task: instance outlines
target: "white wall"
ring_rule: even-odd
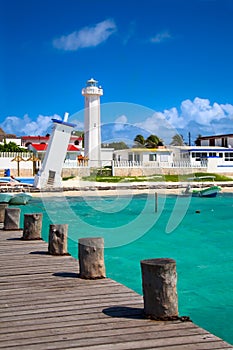
[[[112,148],[101,148],[101,160],[102,166],[111,166],[112,162],[114,149]]]
[[[17,153],[14,153],[7,152],[3,153],[0,153],[0,169],[2,172],[6,169],[10,169],[11,173],[18,175],[17,174],[18,164],[16,161],[12,161],[12,159],[16,157]],[[19,169],[22,170],[22,173],[26,171],[29,174],[33,172],[33,162],[31,161],[23,161],[19,162]],[[26,160],[30,158],[31,154],[29,153],[20,153],[17,155],[21,155],[24,160]],[[5,154],[6,156],[4,157],[3,155]]]

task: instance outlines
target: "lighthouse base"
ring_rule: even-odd
[[[50,170],[47,172],[37,172],[39,173],[35,175],[34,182],[33,186],[39,189],[59,188],[63,187],[62,186],[62,179],[60,174],[54,171]]]

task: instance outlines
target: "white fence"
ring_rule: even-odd
[[[26,160],[27,159],[31,157],[32,155],[32,153],[28,152],[0,152],[0,158],[12,158],[12,159],[16,157],[16,156],[20,156],[24,159]]]
[[[4,176],[5,169],[9,169],[11,174],[13,175],[28,176],[32,176],[33,172],[33,162],[28,160],[32,155],[32,153],[27,152],[23,153],[13,152],[0,152],[0,176]],[[15,160],[13,160],[18,156],[22,158],[23,159],[19,161]]]
[[[192,163],[188,161],[184,161],[164,162],[152,162],[154,161],[146,162],[126,161],[114,161],[113,164],[114,167],[119,168],[161,168],[207,168],[207,162],[204,162]]]
[[[88,166],[88,161],[82,160],[83,161],[71,160],[66,160],[63,164],[63,168],[67,169],[72,168],[87,168]]]

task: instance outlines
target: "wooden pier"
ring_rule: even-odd
[[[233,349],[233,347],[212,334],[190,322],[173,321],[161,322],[143,319],[143,301],[141,296],[124,286],[110,279],[88,280],[80,279],[78,273],[78,262],[70,256],[51,256],[47,254],[48,244],[42,241],[21,241],[22,231],[0,231],[0,349],[34,350],[57,349],[121,350],[126,349],[188,350],[221,349]]]

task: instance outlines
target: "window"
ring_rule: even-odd
[[[133,161],[133,154],[130,153],[128,156],[128,160],[131,161]]]
[[[209,146],[215,146],[215,139],[210,139],[209,142]]]
[[[216,152],[209,152],[209,157],[216,157]]]
[[[156,158],[156,154],[149,154],[149,161],[156,161],[157,159]]]
[[[223,147],[227,147],[228,146],[227,139],[228,138],[222,138],[221,141],[221,146]]]
[[[135,154],[129,153],[128,157],[128,161],[133,162],[131,161],[140,162],[140,155],[139,154]]]
[[[225,155],[225,161],[233,161],[233,152],[226,152]]]
[[[202,160],[207,158],[207,152],[201,152],[203,153],[197,152],[192,152],[192,158],[195,158],[196,161],[200,161],[202,158]]]
[[[219,153],[219,158],[223,158],[223,153]]]

